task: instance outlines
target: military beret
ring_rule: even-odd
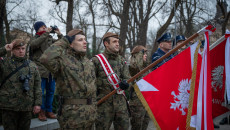
[[[16,39],[13,41],[14,43],[13,49],[20,46],[24,46],[26,44],[24,40],[20,39]]]
[[[104,38],[105,39],[109,37],[114,37],[119,39],[119,35],[111,32],[106,32],[108,33],[105,33],[102,39],[104,42]]]
[[[147,51],[147,50],[144,46],[140,45],[138,45],[134,47],[131,53],[132,54],[134,54],[140,52],[142,50]]]
[[[176,36],[176,43],[180,41],[185,41],[186,40],[184,36],[183,35],[180,35]]]
[[[168,32],[167,32],[161,36],[157,41],[159,43],[166,41],[172,41],[172,38],[170,33]]]
[[[74,29],[70,31],[69,31],[67,35],[70,37],[74,36],[75,35],[80,34],[85,35],[82,30],[78,29]]]

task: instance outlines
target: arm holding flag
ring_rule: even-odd
[[[128,80],[127,79],[127,83],[131,83],[133,81],[141,75],[142,75],[146,72],[151,69],[156,65],[162,61],[166,58],[173,54],[179,49],[194,39],[200,35],[198,34],[202,34],[202,31],[200,31],[194,34],[183,42],[183,43],[179,45],[173,49],[157,60],[151,64],[149,65],[138,73],[132,77]],[[108,98],[116,93],[116,90],[113,90],[113,91],[109,93],[109,94],[102,98],[98,101],[97,105],[101,104],[103,102],[108,99]],[[210,25],[206,27],[202,29],[202,30],[208,27],[212,29],[213,27],[214,26]]]

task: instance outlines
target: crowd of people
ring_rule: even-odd
[[[61,129],[91,130],[94,125],[97,130],[108,130],[113,122],[114,130],[127,130],[129,127],[129,117],[131,120],[131,128],[134,130],[146,130],[150,119],[145,109],[138,98],[133,88],[134,83],[127,83],[127,80],[145,68],[149,63],[147,59],[147,51],[146,47],[139,45],[133,48],[131,53],[130,64],[128,65],[123,57],[119,53],[119,35],[112,32],[106,32],[102,38],[104,48],[104,52],[95,56],[91,59],[86,58],[87,44],[86,37],[82,30],[78,29],[73,29],[63,36],[58,28],[54,29],[47,27],[44,22],[39,21],[34,24],[34,28],[36,33],[27,45],[24,40],[18,39],[13,40],[12,43],[6,45],[0,49],[0,72],[2,75],[0,78],[0,108],[3,112],[2,114],[3,126],[5,130],[20,129],[29,130],[32,116],[32,113],[37,114],[40,121],[45,121],[49,118],[58,120]],[[172,38],[170,33],[165,33],[157,40],[159,47],[152,57],[152,63],[172,49]],[[59,107],[57,115],[52,112],[52,104],[55,90],[59,97]],[[118,91],[99,106],[96,102],[114,90]],[[184,36],[180,35],[176,37],[175,46],[185,40]],[[172,58],[174,56],[171,55],[155,66],[154,69],[160,66]],[[50,33],[55,33],[59,36],[57,40],[53,39]],[[126,98],[125,91],[129,91],[129,97]],[[5,56],[8,52],[12,53],[10,57]],[[187,47],[183,47],[176,53],[178,53]],[[138,79],[148,74],[148,71]],[[29,50],[29,56],[26,55]]]

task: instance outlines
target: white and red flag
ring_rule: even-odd
[[[186,121],[189,102],[190,87],[192,75],[192,70],[194,61],[200,60],[200,62],[202,57],[198,58],[198,43],[196,43],[179,54],[155,70],[150,73],[142,79],[137,82],[134,88],[139,98],[146,109],[150,117],[154,122],[155,126],[159,129],[166,130],[174,130],[179,129],[181,130],[186,129]]]
[[[211,66],[210,61],[209,42],[209,33],[211,33],[211,31],[207,30],[204,34],[205,40],[204,49],[202,57],[202,62],[201,66],[200,75],[196,77],[196,81],[199,81],[199,84],[198,91],[195,91],[194,96],[193,106],[192,113],[191,121],[190,125],[191,127],[195,127],[198,130],[213,130],[212,110],[212,99],[211,80]]]
[[[213,118],[220,116],[229,111],[229,110],[230,109],[226,108],[225,99],[225,82],[230,82],[230,77],[227,81],[226,79],[226,75],[225,71],[226,71],[225,63],[229,63],[227,62],[229,61],[225,62],[225,57],[229,57],[225,54],[229,54],[225,52],[225,48],[227,47],[227,35],[226,35],[216,41],[210,48],[211,72],[211,77],[212,95],[212,106],[213,112],[212,114]],[[229,42],[228,44],[230,44]],[[228,73],[230,73],[229,71]],[[227,32],[228,34],[228,31]]]

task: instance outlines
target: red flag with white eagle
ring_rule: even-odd
[[[198,42],[185,50],[161,66],[155,70],[150,73],[142,79],[137,82],[134,88],[139,98],[146,109],[150,117],[154,122],[155,126],[159,129],[167,130],[184,129],[186,128],[186,120],[188,108],[190,89],[191,80],[192,76],[192,70],[194,61],[197,63],[194,59],[199,60],[202,58],[198,58]]]
[[[227,40],[224,36],[218,40],[210,47],[211,72],[211,76],[212,96],[212,106],[213,112],[212,114],[213,118],[217,117],[229,111],[229,109],[225,107],[225,102],[224,98],[225,92],[225,83],[226,79],[225,70],[225,49]]]

